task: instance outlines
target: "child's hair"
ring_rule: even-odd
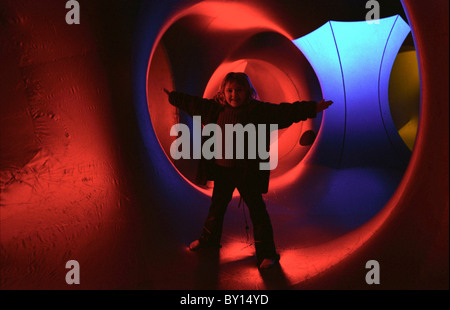
[[[247,91],[248,97],[247,96],[246,101],[253,99],[257,99],[258,95],[255,89],[251,83],[248,75],[242,72],[231,72],[226,75],[221,84],[218,93],[214,97],[215,100],[222,104],[226,104],[224,92],[227,83],[231,82],[235,82],[240,85]]]

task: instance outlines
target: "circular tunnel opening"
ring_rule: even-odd
[[[244,72],[248,74],[258,94],[258,100],[274,103],[315,100],[321,97],[320,85],[311,66],[295,45],[283,34],[266,28],[267,20],[261,20],[248,29],[241,26],[224,30],[212,23],[209,15],[189,14],[174,22],[161,37],[149,66],[147,89],[148,106],[154,131],[165,154],[176,170],[196,189],[211,194],[211,183],[206,189],[198,187],[195,183],[195,177],[198,162],[194,159],[173,159],[170,155],[170,147],[177,137],[169,135],[171,127],[180,123],[188,125],[192,133],[193,121],[188,115],[168,104],[166,96],[161,90],[163,84],[165,88],[180,91],[211,99],[218,91],[221,81],[228,72]],[[277,187],[277,180],[299,164],[313,144],[314,139],[309,138],[306,143],[299,143],[303,135],[315,136],[320,128],[321,114],[316,119],[304,121],[278,131],[278,167],[271,172],[271,183],[273,188]],[[191,143],[198,137],[191,136]]]

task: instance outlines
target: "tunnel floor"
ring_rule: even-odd
[[[137,284],[134,289],[210,289],[230,290],[289,289],[323,271],[336,262],[338,256],[344,257],[352,250],[351,245],[339,250],[342,245],[336,241],[365,223],[382,209],[394,192],[403,175],[402,171],[373,168],[361,168],[336,170],[317,166],[304,167],[299,180],[292,187],[282,191],[272,190],[265,196],[266,205],[272,221],[276,246],[280,256],[280,266],[260,272],[256,267],[251,222],[246,208],[239,207],[239,197],[235,197],[229,205],[225,218],[222,240],[222,248],[218,250],[189,251],[188,244],[193,240],[191,232],[181,237],[182,243],[158,261],[150,261],[148,280]],[[246,219],[250,227],[247,234],[245,227]],[[205,217],[209,205],[204,205]],[[161,268],[154,268],[156,264],[161,264]]]

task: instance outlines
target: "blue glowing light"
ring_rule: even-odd
[[[390,73],[397,53],[411,28],[397,15],[391,17],[380,19],[379,23],[330,21],[311,33],[293,41],[310,62],[316,73],[320,82],[324,99],[335,101],[333,105],[325,111],[319,135],[306,161],[336,167],[374,166],[393,167],[405,167],[409,160],[410,152],[400,137],[391,118],[389,106],[388,91]]]

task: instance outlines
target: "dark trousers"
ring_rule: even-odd
[[[236,187],[248,208],[253,227],[253,231],[257,261],[261,261],[265,258],[272,258],[277,259],[277,255],[273,238],[273,231],[269,215],[268,215],[265,204],[258,186],[256,170],[215,166],[214,186],[211,205],[209,211],[200,240],[202,242],[206,242],[212,245],[219,245],[221,237],[224,217],[227,207],[232,198],[233,193]]]

